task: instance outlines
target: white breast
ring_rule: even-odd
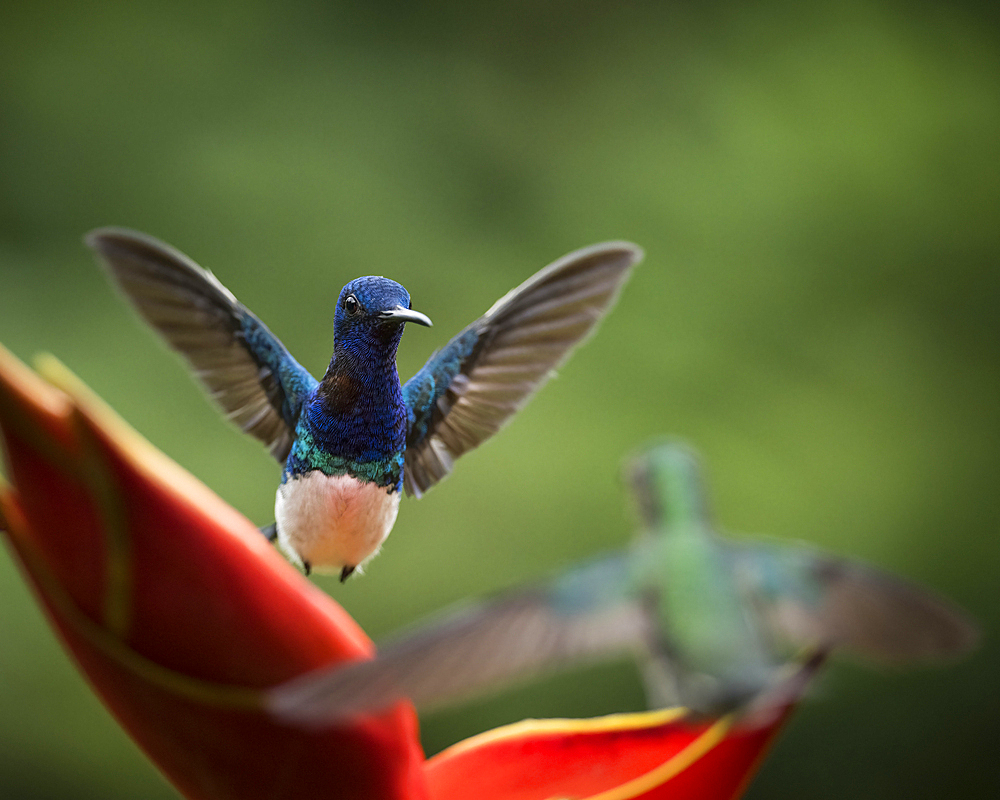
[[[319,471],[313,471],[287,481],[280,486],[276,495],[275,512],[279,542],[286,551],[297,556],[317,571],[338,571],[343,567],[359,567],[367,559],[375,555],[391,530],[397,515],[401,492],[389,493],[386,488],[363,482],[349,476],[328,476]]]

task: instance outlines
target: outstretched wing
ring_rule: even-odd
[[[613,558],[579,569],[553,586],[522,590],[457,610],[381,646],[375,659],[308,673],[269,692],[266,705],[274,716],[305,726],[331,725],[357,714],[374,712],[406,697],[422,708],[438,706],[489,691],[559,666],[643,650],[648,639],[648,620],[641,606],[622,592],[628,566],[624,558]]]
[[[186,357],[193,372],[233,422],[265,443],[277,460],[284,462],[291,447],[294,429],[303,400],[315,389],[317,381],[293,359],[281,342],[212,275],[177,250],[149,236],[125,229],[103,228],[89,233],[84,240],[96,253],[111,277],[143,318],[163,336],[169,345]]]
[[[610,242],[578,250],[554,262],[502,298],[487,313],[456,336],[403,386],[409,417],[405,469],[405,489],[417,497],[450,472],[453,460],[497,432],[547,380],[551,373],[593,329],[613,304],[632,267],[644,256],[641,248],[626,242]]]
[[[963,611],[931,590],[857,561],[838,558],[804,548],[761,544],[736,548],[733,555],[736,573],[772,635],[793,647],[839,647],[875,663],[889,666],[910,663],[943,661],[960,657],[972,649],[979,639],[977,627]]]

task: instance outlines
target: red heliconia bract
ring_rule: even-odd
[[[404,702],[384,713],[319,731],[303,731],[274,722],[260,709],[260,691],[308,670],[335,662],[371,657],[374,647],[350,616],[282,560],[246,519],[124,427],[91,398],[73,397],[47,385],[4,352],[0,364],[0,413],[12,487],[3,494],[3,511],[11,542],[55,628],[101,698],[134,739],[185,796],[194,800],[246,800],[259,797],[309,797],[426,798],[416,720],[412,707]]]
[[[190,800],[222,800],[358,798],[373,800],[543,799],[553,797],[729,800],[740,793],[787,714],[787,709],[757,727],[741,727],[728,719],[696,724],[679,711],[612,716],[594,720],[531,720],[474,737],[424,762],[414,710],[408,702],[325,729],[301,729],[274,721],[261,707],[262,691],[319,666],[374,656],[373,644],[347,613],[282,559],[246,519],[135,433],[51,358],[41,366],[55,389],[0,347],[0,418],[11,486],[0,485],[0,524],[55,629],[104,703],[163,773]]]

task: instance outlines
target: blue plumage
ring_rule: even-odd
[[[375,275],[356,279],[343,286],[334,313],[334,352],[323,378],[317,382],[292,356],[267,327],[208,272],[170,246],[134,231],[109,228],[92,232],[86,239],[134,307],[188,362],[218,404],[237,425],[263,441],[284,466],[276,500],[276,538],[290,556],[306,566],[341,568],[342,579],[375,553],[393,526],[401,492],[419,496],[451,471],[453,460],[497,432],[608,311],[641,251],[631,243],[614,242],[582,249],[554,262],[508,294],[437,352],[405,386],[400,384],[395,357],[406,321],[430,326],[430,319],[411,308],[410,296],[401,284]]]
[[[477,332],[470,328],[455,337],[447,346],[424,365],[403,387],[403,397],[407,412],[408,432],[408,442],[416,444],[426,439],[432,420],[432,412],[439,398],[445,393],[461,370],[462,365],[474,350],[479,340]]]
[[[395,361],[396,353],[406,320],[429,324],[425,317],[410,310],[410,296],[400,284],[380,277],[367,277],[353,280],[342,290],[335,313],[334,353],[324,377],[306,399],[295,429],[295,441],[286,463],[282,481],[318,468],[328,475],[347,474],[399,492],[402,488],[402,454],[405,448],[407,415]],[[409,316],[384,316],[386,312],[399,309],[409,311]]]

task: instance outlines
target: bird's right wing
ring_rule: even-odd
[[[120,228],[103,228],[90,232],[85,239],[122,292],[147,323],[157,330],[170,346],[185,357],[193,372],[232,421],[264,443],[279,462],[286,460],[303,400],[316,388],[317,381],[295,361],[278,339],[213,276],[179,251],[147,235]]]
[[[357,714],[374,712],[406,697],[422,708],[445,705],[575,662],[585,662],[644,649],[649,637],[647,616],[639,604],[622,595],[618,581],[627,567],[622,559],[596,563],[571,576],[574,586],[552,585],[519,591],[458,609],[382,645],[375,659],[314,671],[271,690],[266,703],[272,715],[303,726],[331,725]]]
[[[576,250],[547,266],[499,300],[483,316],[457,335],[405,384],[403,391],[409,415],[404,475],[406,492],[418,497],[450,472],[453,460],[493,435],[521,408],[596,325],[614,303],[633,266],[643,258],[643,250],[629,242],[610,242]]]

